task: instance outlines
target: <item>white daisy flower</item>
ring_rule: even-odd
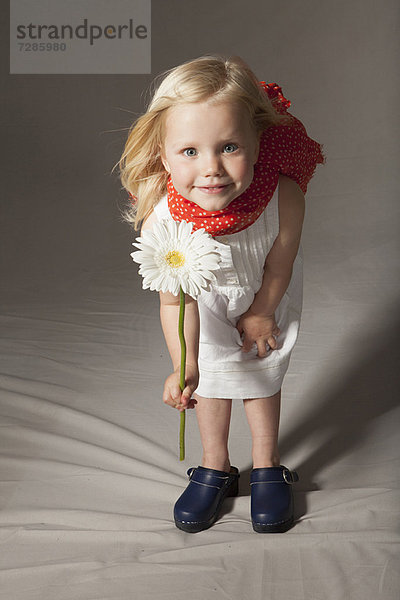
[[[140,250],[130,253],[134,261],[140,264],[139,272],[143,277],[143,289],[147,289],[171,293],[175,295],[179,295],[181,287],[184,293],[196,299],[202,289],[208,290],[211,282],[216,280],[213,270],[219,269],[220,255],[215,241],[203,228],[192,233],[193,224],[185,221],[177,222],[170,220],[164,220],[154,224],[153,230],[145,230],[133,245]]]

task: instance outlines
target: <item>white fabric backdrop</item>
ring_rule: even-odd
[[[169,371],[169,361],[158,320],[157,294],[144,292],[129,255],[133,233],[120,221],[118,207],[125,196],[109,171],[118,158],[129,123],[143,108],[143,91],[151,81],[151,76],[6,76],[7,120],[3,123],[2,298],[1,322],[0,598],[6,600],[162,600],[226,598],[260,600],[396,600],[399,594],[399,515],[398,244],[398,125],[399,85],[395,61],[398,39],[397,2],[290,0],[280,5],[272,1],[204,0],[199,3],[153,0],[153,74],[208,51],[241,55],[262,79],[280,82],[295,114],[305,122],[311,136],[323,143],[328,162],[317,173],[309,189],[303,245],[305,257],[305,302],[301,333],[284,386],[281,437],[282,461],[301,474],[296,495],[297,526],[284,535],[253,534],[249,516],[250,438],[241,402],[234,405],[231,434],[232,462],[242,470],[240,497],[226,502],[222,518],[210,530],[190,536],[174,528],[171,508],[186,484],[185,470],[200,461],[201,450],[194,413],[188,413],[186,462],[178,462],[178,414],[160,403],[163,380]]]

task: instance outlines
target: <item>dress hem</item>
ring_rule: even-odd
[[[266,370],[270,371],[268,383],[266,386],[266,379],[262,377],[259,378],[257,383],[253,381],[253,385],[243,385],[243,376],[239,378],[232,377],[232,373],[242,375],[245,371],[239,373],[236,370],[231,372],[226,371],[212,372],[213,378],[213,383],[209,380],[206,382],[202,382],[202,375],[204,368],[200,364],[200,382],[196,392],[199,396],[207,398],[226,399],[241,399],[241,400],[270,397],[277,393],[281,389],[284,377],[289,366],[290,359],[276,366],[277,374],[271,378],[273,368],[264,368],[251,372],[259,374]],[[234,388],[233,394],[226,391]],[[207,372],[206,379],[209,372]]]

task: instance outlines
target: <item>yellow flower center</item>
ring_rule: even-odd
[[[183,254],[176,250],[174,250],[169,252],[165,255],[165,259],[168,265],[173,268],[178,268],[183,266],[185,262],[185,258]]]

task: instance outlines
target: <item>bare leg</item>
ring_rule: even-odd
[[[253,446],[252,450],[253,462],[253,468],[259,468],[275,466],[280,466],[280,459],[278,447],[278,438],[280,411],[280,407],[281,391],[270,397],[244,400],[247,419],[251,430]]]
[[[228,440],[231,412],[231,400],[227,399],[213,399],[201,397],[196,394],[195,397],[197,401],[196,408],[196,412],[200,433],[203,449],[203,455],[202,466],[213,469],[229,472],[230,466],[228,447]]]

